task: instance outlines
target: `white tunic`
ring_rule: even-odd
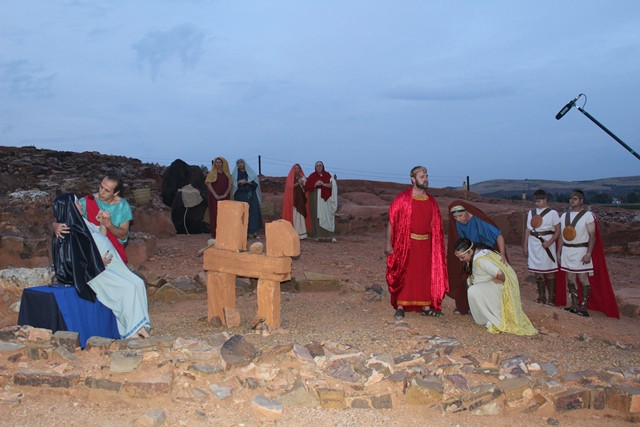
[[[542,246],[542,242],[536,237],[530,234],[528,240],[528,270],[535,273],[552,273],[558,270],[558,265],[556,255],[556,242],[552,243],[548,248],[554,258],[553,262],[545,250]],[[552,238],[555,231],[555,227],[560,221],[557,211],[552,209],[542,217],[542,224],[535,230],[538,232],[553,232],[550,234],[545,234],[540,236],[543,240],[547,241]],[[531,226],[531,211],[529,211],[526,223],[527,228],[532,234],[533,230]],[[547,208],[542,209],[536,208],[536,214],[539,215]]]
[[[299,213],[294,205],[292,209],[293,225],[295,230],[298,234],[301,240],[307,238],[306,219],[303,215]]]
[[[116,317],[118,330],[122,338],[127,338],[134,334],[142,327],[150,328],[146,288],[143,280],[135,274],[129,270],[107,237],[100,233],[99,227],[85,220],[86,224],[101,255],[104,256],[107,251],[113,256],[111,262],[105,265],[106,269],[87,284],[95,291],[98,300],[112,311]]]
[[[470,310],[475,322],[489,328],[492,324],[499,328],[502,323],[501,317],[502,285],[492,281],[500,270],[498,266],[486,257],[490,250],[481,249],[476,251],[473,262],[473,277],[472,284],[467,291]]]
[[[587,251],[588,247],[568,247],[567,244],[575,244],[588,243],[589,239],[589,235],[587,229],[587,224],[595,222],[595,216],[588,210],[575,225],[576,236],[572,241],[568,241],[563,237],[562,232],[560,238],[563,238],[563,244],[560,269],[564,271],[572,273],[588,273],[593,276],[593,264],[592,259],[586,264],[582,264],[582,259]],[[570,215],[570,224],[579,212],[569,212],[563,214],[560,219],[561,228],[563,232],[565,228],[565,221],[566,215]]]
[[[321,191],[316,191],[317,203],[317,215],[320,227],[330,232],[335,232],[335,214],[337,210],[338,198],[338,191],[337,184],[334,178],[331,176],[330,181],[332,185],[332,192],[330,197],[325,201],[321,196]]]

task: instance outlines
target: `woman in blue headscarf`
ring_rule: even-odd
[[[232,173],[233,191],[233,199],[237,201],[247,202],[249,205],[249,213],[248,234],[254,238],[258,231],[264,228],[260,207],[262,202],[262,195],[257,175],[252,168],[245,163],[244,159],[238,159],[235,167]]]

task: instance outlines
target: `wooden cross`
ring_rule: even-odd
[[[271,330],[279,327],[281,310],[280,283],[291,279],[292,257],[300,255],[300,239],[290,222],[283,220],[279,220],[265,224],[266,246],[266,254],[256,254],[247,252],[247,233],[249,213],[249,207],[246,202],[230,201],[218,201],[218,208],[215,247],[208,248],[203,255],[203,266],[207,274],[208,321],[217,316],[225,327],[235,327],[240,325],[240,318],[236,306],[236,295],[235,288],[237,275],[258,279],[257,290],[258,309],[253,324],[264,321]]]

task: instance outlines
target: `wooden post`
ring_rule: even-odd
[[[236,281],[236,274],[231,274],[212,271],[207,271],[207,293],[208,297],[207,301],[208,317],[209,322],[215,316],[219,318],[226,328],[228,325],[225,318],[224,309],[229,308],[236,309],[236,295],[235,291]]]
[[[281,320],[281,304],[280,283],[281,282],[263,279],[259,279],[257,287],[257,300],[258,306],[256,315],[252,322],[256,324],[261,320],[265,321],[265,322],[270,329],[274,329],[280,326]]]
[[[203,254],[203,267],[207,274],[207,295],[208,319],[218,316],[225,327],[239,326],[240,320],[237,312],[235,288],[236,275],[258,279],[257,296],[259,306],[253,323],[263,320],[271,330],[280,327],[281,307],[280,283],[291,278],[292,257],[300,255],[300,246],[299,237],[292,226],[288,221],[280,220],[265,225],[266,243],[266,255],[246,252],[246,237],[248,221],[248,204],[244,202],[228,201],[220,201],[218,205],[217,236],[216,245],[205,250]]]

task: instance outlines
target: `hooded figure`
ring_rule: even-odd
[[[70,193],[59,195],[55,200],[53,205],[56,222],[63,223],[69,227],[69,234],[63,238],[52,236],[52,254],[54,270],[58,283],[65,286],[74,286],[78,294],[81,298],[94,302],[96,298],[95,293],[87,283],[105,270],[105,265],[83,218],[76,205],[77,197]]]
[[[232,199],[234,200],[248,203],[249,209],[248,234],[254,237],[258,231],[264,228],[261,210],[262,198],[262,194],[259,182],[259,177],[251,167],[246,163],[244,159],[237,159],[235,168],[232,173]]]

